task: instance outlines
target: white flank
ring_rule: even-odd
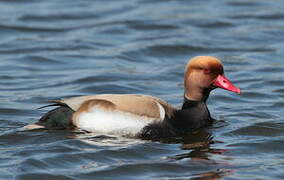
[[[165,117],[165,110],[161,104],[157,102],[156,103],[159,109],[160,118],[162,121]]]
[[[77,116],[77,117],[74,121],[75,125],[79,128],[90,132],[103,133],[107,134],[128,135],[135,135],[144,127],[155,120],[154,118],[149,118],[144,116],[140,116],[129,113],[118,111],[108,111],[100,109],[96,107],[92,109],[92,110],[88,112],[84,112]]]

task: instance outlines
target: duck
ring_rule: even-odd
[[[217,88],[221,88],[225,90],[240,94],[241,90],[232,84],[232,83],[224,74],[224,70],[222,62],[218,58],[211,56],[197,56],[190,59],[185,67],[184,80],[184,86],[183,103],[181,108],[176,108],[165,101],[155,96],[138,94],[102,94],[82,96],[50,101],[52,103],[42,108],[50,106],[55,106],[57,107],[49,111],[40,118],[36,123],[25,126],[24,129],[53,128],[66,129],[71,127],[85,131],[99,134],[114,135],[128,135],[142,139],[158,139],[172,137],[178,137],[200,128],[210,126],[214,120],[211,116],[206,103],[211,91]]]

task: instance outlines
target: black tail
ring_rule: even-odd
[[[72,123],[71,119],[74,112],[70,107],[66,106],[61,106],[51,110],[41,117],[39,121],[36,124],[42,125],[46,127],[48,129],[66,129],[72,127]],[[53,105],[44,106],[46,107],[53,106],[58,106],[58,104],[51,104]],[[40,107],[42,108],[39,109],[43,108],[45,107]]]

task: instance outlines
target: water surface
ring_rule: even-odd
[[[280,0],[269,1],[259,0],[220,0],[216,1],[194,0],[119,0],[96,1],[30,0],[26,1],[16,0],[1,0],[0,5],[0,126],[0,179],[49,179],[178,179],[284,179],[284,125],[283,121],[284,93],[284,2]],[[188,59],[197,55],[212,55],[221,58],[225,66],[226,75],[244,91],[241,96],[222,90],[216,90],[212,93],[208,102],[211,113],[217,120],[213,127],[199,132],[177,142],[154,142],[118,137],[100,136],[78,132],[64,131],[22,131],[21,127],[37,120],[46,110],[36,110],[48,100],[72,96],[105,93],[138,93],[154,95],[164,99],[175,106],[180,106],[182,102],[184,66]]]

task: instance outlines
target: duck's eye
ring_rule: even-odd
[[[206,74],[210,74],[212,72],[208,69],[204,69],[204,73]]]

